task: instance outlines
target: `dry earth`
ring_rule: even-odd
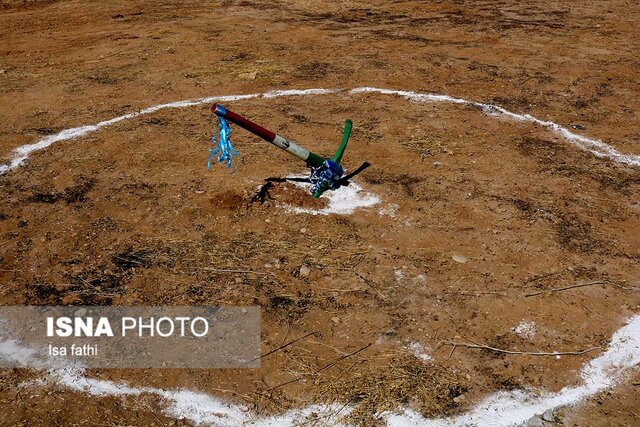
[[[366,160],[373,165],[355,180],[382,200],[379,205],[347,216],[294,215],[281,204],[312,206],[312,200],[290,185],[277,184],[266,204],[248,203],[265,178],[303,172],[302,164],[236,127],[235,144],[241,154],[235,176],[221,167],[206,170],[207,144],[215,124],[207,105],[164,111],[121,122],[77,140],[61,142],[32,156],[25,165],[0,177],[0,303],[7,305],[127,305],[242,304],[263,306],[263,352],[311,332],[316,334],[270,356],[255,370],[95,370],[93,376],[162,387],[186,387],[248,404],[261,413],[277,413],[313,402],[361,403],[353,421],[368,425],[379,411],[409,404],[426,415],[460,414],[493,391],[532,387],[552,391],[577,382],[578,369],[599,352],[559,358],[509,355],[437,345],[443,341],[468,339],[509,350],[574,351],[607,344],[613,332],[640,309],[638,282],[640,254],[640,178],[639,169],[592,156],[545,129],[490,117],[471,107],[411,102],[396,96],[343,94],[236,101],[227,106],[321,153],[330,154],[339,141],[344,118],[354,119],[354,134],[344,161],[353,168]],[[66,128],[94,123],[155,104],[199,97],[262,92],[278,89],[381,87],[439,93],[500,105],[512,111],[585,128],[576,132],[602,140],[626,153],[639,153],[640,7],[637,1],[413,1],[383,2],[275,1],[93,2],[73,1],[2,1],[0,9],[0,157],[8,162],[14,148]],[[51,386],[26,390],[17,384],[40,376],[31,370],[0,372],[0,423],[8,425],[170,425],[153,399],[94,399]],[[626,385],[561,413],[566,425],[638,425],[638,374]],[[531,292],[598,280],[602,284],[528,297]],[[418,341],[435,360],[425,365],[406,348]],[[523,321],[536,323],[536,334],[528,340],[512,332]],[[320,372],[329,362],[372,343],[365,350]],[[221,273],[214,269],[252,270],[260,274]],[[302,264],[312,267],[308,278],[298,275]]]

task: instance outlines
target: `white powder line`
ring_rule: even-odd
[[[586,364],[581,371],[582,385],[566,387],[556,393],[533,391],[499,392],[485,399],[469,412],[455,417],[427,419],[415,411],[405,409],[397,413],[384,413],[382,417],[390,427],[424,426],[429,427],[461,427],[466,426],[489,427],[507,427],[521,424],[535,415],[544,411],[578,403],[618,384],[629,370],[640,364],[640,316],[636,316],[614,334],[606,351]],[[82,368],[71,366],[64,368],[57,367],[48,369],[46,380],[54,382],[64,388],[98,397],[111,396],[119,397],[136,396],[143,394],[154,395],[164,401],[164,415],[179,419],[187,419],[198,425],[221,426],[300,426],[306,419],[318,420],[321,416],[324,425],[341,426],[341,417],[351,412],[355,407],[336,405],[313,405],[303,408],[291,410],[283,414],[262,419],[242,405],[235,405],[204,393],[182,389],[166,390],[154,387],[134,387],[124,383],[87,377]],[[0,341],[0,360],[17,366],[44,370],[47,366],[34,349],[22,345],[13,340]],[[39,385],[40,381],[28,383],[24,385]]]
[[[511,120],[528,122],[545,127],[557,134],[569,142],[601,158],[607,158],[617,162],[640,167],[640,155],[622,154],[615,148],[599,140],[586,137],[572,132],[568,129],[551,121],[542,120],[528,114],[516,114],[496,105],[467,100],[446,95],[432,94],[425,94],[416,92],[367,87],[359,87],[348,90],[336,89],[278,90],[261,93],[212,97],[181,101],[157,105],[100,122],[94,125],[87,125],[63,130],[55,134],[47,136],[34,143],[21,146],[14,150],[12,158],[9,163],[0,166],[0,175],[17,168],[28,158],[31,153],[44,149],[56,142],[78,138],[121,121],[152,113],[166,108],[182,108],[214,102],[229,102],[259,97],[272,98],[287,96],[320,95],[340,93],[354,94],[365,93],[375,93],[387,95],[397,95],[414,102],[443,102],[477,107],[490,116],[504,117]]]

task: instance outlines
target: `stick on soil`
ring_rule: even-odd
[[[448,357],[449,359],[457,347],[459,347],[488,350],[493,352],[506,354],[517,355],[546,356],[580,355],[602,348],[598,346],[579,351],[557,352],[541,352],[519,351],[506,350],[480,344],[463,343],[451,341],[446,341],[441,343],[436,347],[436,351],[440,347],[447,345],[452,346],[452,350]]]
[[[536,292],[524,295],[526,297],[537,296],[546,293],[551,293],[558,292],[575,288],[584,287],[601,284],[607,284],[611,282],[605,281],[591,281],[593,282],[588,282],[559,288],[555,288]]]

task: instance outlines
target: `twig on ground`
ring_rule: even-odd
[[[143,407],[156,418],[156,419],[162,426],[166,426],[166,425],[160,418],[154,410],[153,410],[147,405],[143,402],[139,401],[138,399],[133,396],[132,395],[132,399],[137,402],[137,403]]]
[[[374,342],[372,342],[350,353],[341,356],[326,364],[322,367],[314,372],[315,375],[321,372],[334,366],[340,362],[361,352],[368,348],[374,344]],[[272,392],[271,391],[289,384],[297,382],[303,379],[306,376],[302,375],[293,379],[277,385],[270,388],[266,391]]]
[[[609,284],[609,281],[597,280],[599,281],[595,281],[577,284],[558,288],[554,288],[540,291],[524,295],[526,297],[537,296],[546,293],[550,293],[563,291],[575,288],[591,286],[601,284]]]
[[[482,349],[498,353],[517,355],[544,356],[552,356],[575,355],[582,355],[601,348],[600,346],[593,347],[579,351],[555,352],[542,352],[520,351],[516,351],[501,349],[482,344],[472,343],[474,344],[451,341],[441,341],[434,351],[443,346],[449,345],[453,347],[447,359],[450,358],[457,347],[471,348],[476,349]]]
[[[361,274],[357,272],[354,271],[354,274],[359,278],[364,281],[366,285],[367,285],[379,295],[384,301],[388,301],[388,298],[381,292],[376,287],[381,285],[380,284],[372,280],[367,278]]]
[[[257,360],[260,360],[270,355],[291,345],[305,338],[316,334],[316,332],[310,332],[303,336],[293,340],[274,349],[241,365],[240,367],[242,367],[251,363]]]
[[[357,350],[347,354],[339,357],[333,361],[328,363],[318,370],[315,372],[317,373],[321,372],[335,365],[343,360],[353,356],[363,351],[368,348],[374,344],[374,342],[370,342],[370,343],[362,347]]]
[[[204,267],[203,270],[207,271],[225,273],[247,273],[261,275],[269,275],[273,273],[264,272],[260,272],[249,270],[244,270],[224,269],[220,269],[209,267]]]
[[[470,296],[492,295],[505,296],[508,294],[504,292],[494,291],[484,291],[486,292],[479,291],[475,292],[457,291],[444,291],[443,294],[449,295]]]
[[[579,301],[582,306],[590,313],[599,318],[602,318],[602,316],[601,316],[596,313],[595,313],[591,310],[581,301]]]

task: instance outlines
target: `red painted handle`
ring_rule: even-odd
[[[269,142],[273,142],[276,136],[276,134],[249,120],[233,112],[218,104],[214,104],[211,109],[216,115],[223,117],[247,130]]]

